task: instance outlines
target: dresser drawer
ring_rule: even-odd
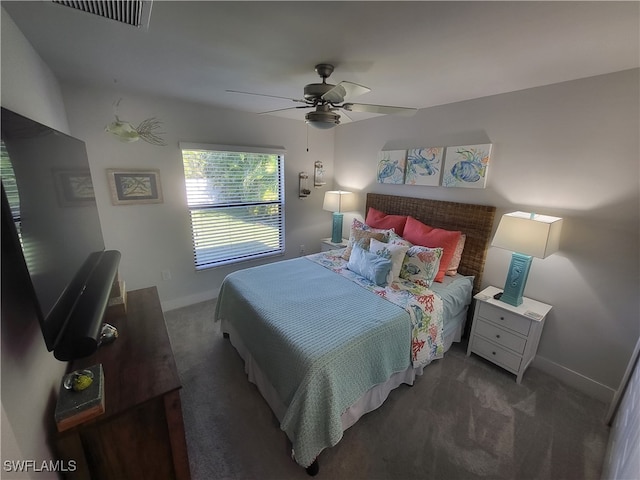
[[[472,340],[473,344],[471,350],[480,355],[485,357],[493,362],[500,364],[505,367],[514,371],[518,371],[520,367],[521,357],[510,352],[505,349],[493,344],[479,336],[474,336]]]
[[[516,352],[522,354],[524,351],[526,343],[526,339],[520,337],[506,330],[501,329],[490,323],[478,317],[476,328],[476,334],[480,335],[498,344]]]
[[[489,320],[503,327],[514,331],[524,335],[528,335],[530,329],[531,321],[515,314],[485,302],[481,302],[479,306],[479,316]]]

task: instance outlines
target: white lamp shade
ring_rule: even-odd
[[[561,218],[517,211],[502,216],[497,230],[491,245],[515,252],[540,258],[545,258],[559,250],[559,245],[562,222]]]
[[[356,195],[351,192],[343,191],[327,191],[324,196],[323,209],[328,211],[341,213],[347,211],[352,211],[356,209]]]

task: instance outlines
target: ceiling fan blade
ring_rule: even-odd
[[[260,115],[266,114],[270,114],[284,111],[298,109],[313,108],[313,106],[311,105],[307,105],[303,106],[298,106],[279,109],[269,111],[261,112],[257,113]]]
[[[349,123],[353,122],[353,119],[346,114],[344,110],[343,110],[339,112],[340,116],[340,123],[343,124]]]
[[[296,99],[288,97],[284,97],[280,96],[264,94],[249,92],[240,91],[232,90],[226,90],[226,92],[233,93],[249,95],[276,98],[290,100],[295,102],[308,103],[303,99]]]
[[[352,82],[342,81],[324,94],[321,98],[326,101],[332,103],[342,103],[346,97],[352,98],[372,91],[369,88]]]
[[[334,107],[336,108],[331,108],[330,111],[333,112],[338,113],[340,117],[340,124],[344,124],[353,122],[353,119],[347,115],[345,111],[339,107]]]
[[[417,109],[413,108],[390,106],[366,104],[345,103],[341,106],[344,110],[356,112],[361,112],[381,114],[387,114],[407,116],[413,116],[417,111]]]

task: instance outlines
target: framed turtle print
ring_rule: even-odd
[[[378,160],[377,183],[404,184],[405,169],[407,154],[407,150],[391,150],[389,151],[380,151],[378,155]]]

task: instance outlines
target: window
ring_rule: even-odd
[[[197,270],[271,255],[284,254],[284,208],[283,175],[284,150],[260,149],[214,145],[181,144],[188,206],[190,211],[195,265]]]
[[[17,230],[20,241],[22,241],[21,232],[20,200],[14,171],[7,151],[4,142],[0,140],[0,175],[5,192]]]

